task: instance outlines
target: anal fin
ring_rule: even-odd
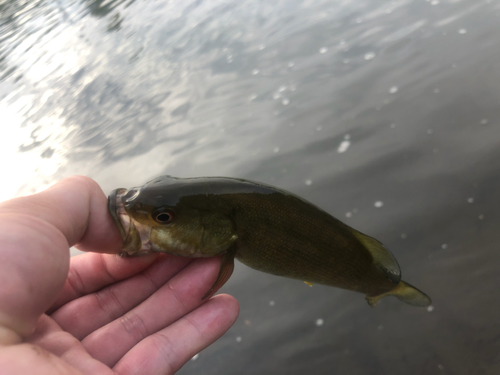
[[[352,233],[364,246],[372,256],[374,264],[378,269],[384,273],[387,278],[397,285],[401,279],[401,273],[399,265],[397,261],[390,251],[386,249],[384,245],[379,241],[362,233],[350,228]]]
[[[208,291],[202,298],[202,300],[206,299],[214,290],[217,290],[225,284],[230,277],[234,269],[234,263],[235,251],[230,250],[223,255],[218,275],[216,280]]]

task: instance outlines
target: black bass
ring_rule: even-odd
[[[411,305],[425,307],[430,305],[431,301],[429,297],[401,279],[400,267],[392,254],[378,241],[348,226],[311,203],[287,191],[264,184],[241,179],[220,177],[184,178],[161,176],[140,187],[113,190],[108,199],[109,210],[123,237],[122,255],[138,255],[154,252],[160,252],[189,257],[210,257],[222,255],[221,267],[216,281],[204,298],[225,283],[233,271],[235,258],[254,269],[276,275],[302,280],[310,285],[316,283],[347,289],[365,294],[369,305],[374,306],[383,296],[392,295]]]

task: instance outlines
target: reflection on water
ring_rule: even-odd
[[[329,373],[368,374],[405,373],[493,374],[500,371],[498,274],[499,208],[500,76],[499,72],[500,6],[496,1],[473,0],[329,1],[312,0],[264,1],[8,1],[0,4],[0,116],[4,134],[0,139],[1,173],[5,177],[0,192],[0,199],[36,191],[69,174],[86,174],[96,179],[105,190],[142,184],[154,175],[167,174],[180,176],[227,175],[264,181],[298,193],[353,226],[382,240],[397,255],[407,280],[429,292],[434,301],[434,311],[416,310],[389,299],[371,310],[360,295],[321,286],[307,287],[302,283],[262,274],[239,265],[225,289],[239,299],[242,309],[238,322],[220,341],[189,362],[180,373],[215,374],[280,374]]]

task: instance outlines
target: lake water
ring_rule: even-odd
[[[256,1],[146,1],[34,0],[0,2],[0,147],[2,182],[0,200],[37,191],[68,175],[83,174],[96,179],[107,193],[115,188],[135,186],[164,173],[180,177],[217,175],[248,178],[272,184],[299,194],[354,227],[381,240],[397,257],[405,279],[433,297],[432,309],[416,309],[388,297],[372,310],[360,294],[272,276],[239,265],[223,290],[239,299],[242,313],[227,335],[185,365],[179,374],[500,374],[500,2],[480,0],[322,1],[318,0]]]

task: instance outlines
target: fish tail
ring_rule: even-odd
[[[431,300],[426,294],[409,284],[401,280],[394,289],[390,291],[377,296],[366,296],[366,300],[371,307],[373,307],[379,302],[381,298],[391,295],[396,297],[400,300],[410,305],[420,307],[426,307],[431,304]]]

